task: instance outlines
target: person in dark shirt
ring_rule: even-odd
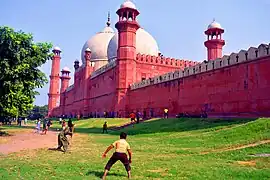
[[[107,128],[107,123],[106,121],[103,125],[103,134],[104,132],[108,133]]]
[[[141,115],[139,111],[137,111],[136,116],[136,120],[137,124],[139,124],[140,118]]]

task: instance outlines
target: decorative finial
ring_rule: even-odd
[[[108,19],[107,23],[106,23],[108,27],[109,27],[111,23],[110,20],[110,12],[108,12]]]

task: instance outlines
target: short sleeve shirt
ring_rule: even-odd
[[[124,153],[128,152],[126,151],[130,149],[131,149],[129,144],[128,143],[125,139],[121,139],[116,141],[112,144],[115,148],[115,152]]]

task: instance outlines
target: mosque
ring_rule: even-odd
[[[109,15],[105,28],[86,41],[81,50],[81,62],[75,59],[74,66],[74,84],[70,85],[70,70],[66,67],[62,69],[60,74],[61,48],[54,46],[53,53],[48,104],[48,117],[67,116],[82,116],[86,117],[103,115],[103,112],[108,112],[114,116],[125,117],[131,112],[137,111],[144,112],[144,116],[161,116],[164,108],[168,108],[171,116],[181,113],[196,115],[206,114],[210,116],[233,116],[244,117],[270,116],[270,93],[266,93],[270,86],[270,73],[266,67],[270,67],[269,45],[263,43],[257,48],[253,47],[230,55],[222,55],[222,49],[225,43],[222,37],[224,30],[218,22],[214,21],[205,30],[206,39],[205,44],[207,51],[207,60],[201,62],[164,57],[160,52],[156,40],[137,22],[137,17],[140,13],[133,2],[126,0],[116,12],[119,18],[115,26],[117,33],[112,29]]]

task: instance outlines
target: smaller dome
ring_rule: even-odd
[[[60,51],[62,50],[58,47],[56,46],[52,49],[55,51]]]
[[[212,23],[208,25],[208,29],[216,28],[221,29],[222,29],[221,25],[214,20],[213,21]]]
[[[136,9],[136,6],[134,5],[135,4],[130,1],[130,0],[126,0],[123,4],[121,4],[120,8],[127,8]]]
[[[92,49],[88,48],[84,51],[87,52],[91,52],[91,50]]]
[[[70,69],[68,67],[64,67],[62,70],[62,71],[69,72],[70,72]]]

